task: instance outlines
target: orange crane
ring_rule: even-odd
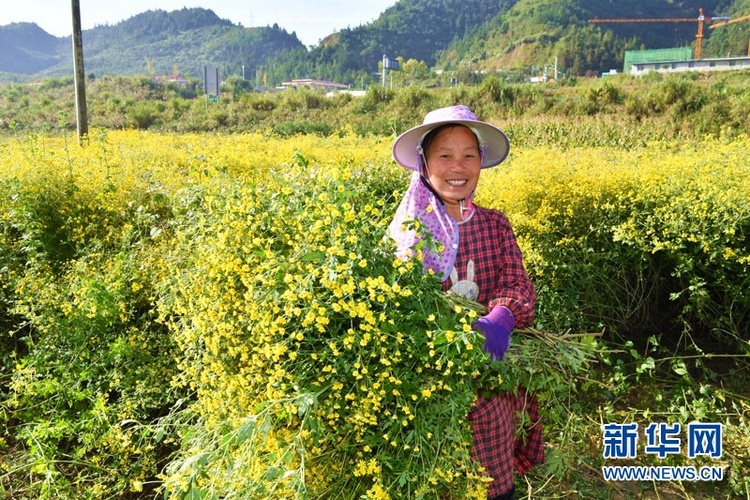
[[[744,16],[737,18],[727,20],[710,25],[707,28],[712,29],[742,21],[750,19],[750,15]],[[750,57],[750,40],[748,46],[748,57]]]
[[[724,16],[716,17],[704,16],[703,9],[699,8],[699,16],[696,18],[599,18],[589,19],[588,22],[593,23],[619,23],[642,22],[660,22],[667,23],[694,22],[698,22],[698,30],[696,36],[695,59],[701,59],[701,49],[703,34],[704,23],[715,21],[727,21],[731,18]]]

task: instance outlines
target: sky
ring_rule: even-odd
[[[275,23],[290,33],[295,32],[299,40],[306,46],[317,45],[320,40],[339,29],[352,28],[374,21],[387,8],[396,4],[397,0],[182,0],[79,0],[82,30],[91,29],[98,25],[112,25],[145,11],[159,9],[167,11],[198,7],[212,10],[221,18],[246,27],[271,26]],[[60,37],[72,35],[72,2],[68,0],[4,0],[0,13],[0,27],[15,22],[34,22],[50,34]]]

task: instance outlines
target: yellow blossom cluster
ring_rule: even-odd
[[[347,498],[482,498],[486,479],[469,455],[470,431],[465,417],[476,395],[471,383],[488,365],[470,325],[477,313],[445,301],[436,277],[423,272],[418,261],[395,260],[386,229],[409,177],[390,160],[390,139],[357,137],[348,131],[332,137],[302,136],[284,139],[260,133],[231,135],[164,135],[132,131],[94,132],[83,149],[61,139],[38,136],[1,140],[0,188],[10,195],[0,198],[0,321],[19,319],[29,355],[10,363],[7,406],[22,427],[41,475],[68,444],[77,463],[94,463],[96,485],[115,497],[126,489],[139,490],[159,472],[165,493],[220,497],[261,495],[325,497],[334,492]],[[553,322],[553,311],[578,311],[589,292],[616,296],[645,259],[664,256],[685,294],[707,292],[710,277],[721,276],[718,299],[734,297],[732,319],[749,311],[741,279],[750,264],[747,244],[750,140],[745,136],[729,141],[711,137],[699,146],[660,143],[632,151],[588,148],[573,150],[517,149],[503,166],[482,172],[476,202],[508,213],[540,293],[540,318]],[[160,445],[178,448],[165,469],[156,471]]]
[[[260,182],[234,184],[224,177],[201,185],[201,201],[186,213],[184,225],[175,229],[174,247],[169,256],[172,293],[162,302],[163,314],[184,354],[175,384],[197,390],[200,415],[207,425],[217,425],[254,413],[271,402],[297,400],[308,394],[314,403],[295,406],[275,405],[275,418],[298,436],[307,451],[294,450],[291,467],[303,462],[314,482],[306,485],[309,493],[320,494],[345,483],[353,495],[364,495],[369,489],[399,492],[398,477],[408,476],[407,490],[464,492],[482,485],[468,452],[469,428],[465,418],[475,396],[466,380],[487,360],[467,347],[476,341],[475,331],[458,329],[461,319],[441,297],[439,283],[415,262],[396,263],[386,231],[395,200],[362,191],[349,168],[289,167]],[[262,483],[272,465],[263,461],[275,452],[256,447],[246,459],[261,465],[247,481]],[[430,471],[439,464],[456,472],[445,476]],[[428,456],[436,459],[428,469],[423,468]],[[370,480],[351,483],[351,478],[368,476]],[[212,471],[220,477],[221,463]],[[384,178],[390,174],[380,169],[377,174]],[[433,317],[428,331],[426,317]]]
[[[707,137],[697,143],[653,142],[646,147],[628,150],[613,148],[524,148],[513,152],[506,164],[482,173],[476,199],[479,204],[506,211],[516,231],[527,267],[541,291],[539,317],[548,317],[548,326],[570,327],[576,316],[590,316],[591,321],[580,328],[595,328],[601,317],[613,318],[608,328],[626,327],[625,320],[642,313],[633,310],[655,299],[650,290],[696,313],[708,328],[724,328],[741,338],[747,338],[748,300],[736,300],[746,296],[741,277],[750,272],[750,247],[748,240],[750,205],[750,137],[741,134],[737,138]],[[570,311],[565,318],[558,311]]]

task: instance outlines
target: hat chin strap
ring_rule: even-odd
[[[473,216],[475,212],[474,205],[469,200],[468,205],[465,201],[465,199],[460,199],[459,202],[462,220],[456,222],[460,225],[465,223],[469,221]],[[469,211],[468,215],[464,216],[464,212]]]

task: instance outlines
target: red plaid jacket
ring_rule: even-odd
[[[474,279],[479,289],[478,301],[490,309],[498,304],[508,307],[514,315],[517,327],[528,327],[533,323],[536,292],[523,266],[522,255],[507,217],[498,211],[475,206],[475,212],[470,219],[459,226],[459,248],[455,263],[459,281],[467,278],[467,267],[469,260],[474,262]],[[544,462],[544,447],[537,399],[522,389],[517,394],[505,393],[489,398],[479,398],[469,415],[473,431],[472,454],[493,480],[489,487],[488,498],[507,493],[514,485],[514,470],[523,475],[533,466]],[[516,412],[527,412],[530,425],[517,435],[516,430]],[[443,285],[445,292],[453,285],[449,279]]]

